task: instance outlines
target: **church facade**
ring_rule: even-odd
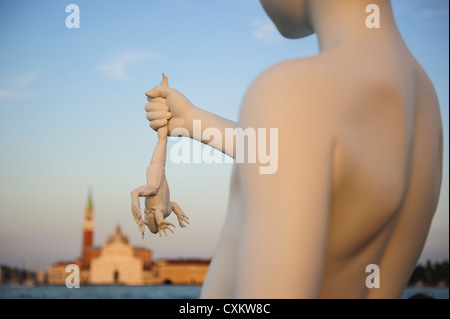
[[[117,227],[116,232],[110,237],[105,245],[101,250],[99,256],[93,259],[90,264],[90,283],[95,284],[117,284],[121,283],[132,284],[143,284],[144,261],[138,257],[135,256],[133,248],[129,245],[128,240],[121,232],[120,227]]]
[[[122,232],[120,226],[116,228],[115,232],[110,236],[102,248],[93,247],[94,223],[94,212],[91,194],[89,194],[84,216],[81,257],[73,261],[57,262],[50,266],[48,273],[48,284],[65,284],[66,277],[70,274],[65,272],[67,264],[77,264],[80,268],[80,284],[119,284],[134,285],[157,284],[177,284],[186,285],[191,284],[202,285],[209,266],[209,260],[191,259],[173,260],[167,259],[152,261],[152,251],[146,248],[136,247],[131,246],[128,239]]]

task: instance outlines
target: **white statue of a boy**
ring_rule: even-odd
[[[169,132],[182,127],[192,139],[193,120],[201,120],[203,130],[212,127],[224,132],[225,128],[278,128],[278,171],[271,175],[261,175],[255,163],[235,164],[232,175],[228,213],[201,295],[205,298],[400,298],[423,248],[438,201],[441,183],[443,138],[439,104],[431,81],[408,49],[397,27],[389,0],[261,0],[263,7],[283,35],[290,38],[301,38],[316,32],[321,52],[315,56],[282,62],[263,72],[252,84],[244,97],[238,123],[226,120],[196,107],[177,90],[160,85],[146,93],[149,99],[146,109],[153,128],[167,127]],[[378,266],[381,283],[379,289],[366,286],[366,267],[373,264]],[[366,7],[369,3],[379,8],[380,28],[367,28],[366,23]],[[233,149],[215,141],[205,141],[231,156],[235,155]],[[164,98],[167,104],[159,103],[157,98]],[[171,117],[167,116],[166,106],[170,109]]]

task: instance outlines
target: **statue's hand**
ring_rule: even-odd
[[[192,113],[196,108],[185,96],[175,89],[159,85],[147,92],[146,92],[148,103],[144,106],[147,113],[147,118],[150,122],[150,126],[156,131],[167,124],[169,133],[172,134],[173,130],[180,128],[184,129],[184,132],[179,132],[175,131],[175,134],[180,135],[185,135],[189,136],[188,133],[192,131],[193,119]]]
[[[165,99],[160,97],[155,98],[151,99],[148,98],[149,102],[145,105],[145,109],[147,112],[146,118],[150,121],[150,127],[156,131],[158,131],[158,129],[167,125],[170,118],[172,118],[172,113],[170,112]]]

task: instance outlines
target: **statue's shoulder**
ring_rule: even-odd
[[[332,115],[336,112],[351,110],[358,107],[362,104],[376,99],[380,101],[380,96],[387,100],[399,98],[401,91],[401,86],[393,71],[378,67],[376,63],[367,63],[367,61],[360,61],[338,54],[320,54],[311,57],[287,60],[276,64],[263,71],[251,84],[246,93],[244,100],[243,107],[259,108],[264,104],[269,111],[275,109],[295,109],[295,113],[300,109],[305,109],[310,114],[317,112],[328,115]],[[270,101],[271,105],[266,105],[265,101]]]
[[[335,67],[318,57],[287,60],[276,64],[263,71],[251,84],[248,89],[243,100],[241,112],[241,117],[247,114],[252,114],[264,112],[269,117],[273,116],[280,112],[287,112],[288,119],[294,120],[296,115],[301,116],[308,112],[308,117],[314,118],[313,113],[322,113],[332,111],[338,101],[343,101],[348,98],[349,91],[343,94],[345,84],[342,84],[342,77],[346,74],[343,70]]]

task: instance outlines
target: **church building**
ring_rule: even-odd
[[[131,284],[141,284],[142,282],[144,269],[144,260],[138,257],[136,257],[134,249],[129,245],[128,238],[122,234],[119,226],[118,226],[115,233],[110,236],[103,248],[101,248],[99,256],[93,259],[90,264],[90,278],[89,282],[93,284],[116,284],[120,283]],[[149,257],[150,253],[146,256]]]
[[[51,265],[48,274],[48,284],[65,284],[65,280],[69,273],[65,272],[67,264],[77,264],[80,268],[80,284],[121,284],[132,285],[155,284],[191,284],[202,285],[209,266],[210,260],[192,259],[173,260],[167,259],[152,261],[152,251],[146,248],[131,246],[128,239],[122,232],[120,226],[117,226],[115,231],[108,239],[103,247],[93,247],[94,231],[94,211],[91,191],[89,193],[84,215],[81,254],[80,258],[73,261],[60,261]]]

